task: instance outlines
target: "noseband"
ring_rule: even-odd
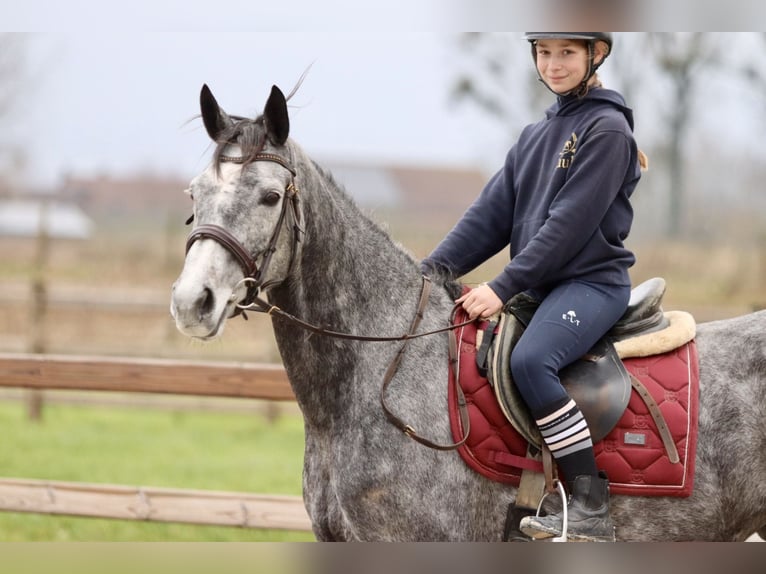
[[[225,248],[238,262],[245,277],[240,283],[248,284],[245,298],[237,305],[236,315],[243,313],[243,309],[253,303],[261,289],[267,289],[282,280],[273,279],[264,283],[264,278],[268,269],[284,224],[289,206],[293,221],[293,238],[290,257],[289,270],[293,267],[297,248],[302,230],[300,226],[300,213],[298,209],[298,189],[295,183],[296,172],[290,163],[279,155],[267,153],[257,153],[252,161],[267,161],[279,164],[290,172],[292,177],[286,187],[281,210],[276,225],[266,248],[259,252],[252,254],[245,248],[239,240],[223,227],[212,224],[203,224],[198,226],[189,234],[186,244],[186,254],[198,239],[213,239]],[[243,164],[246,158],[227,156],[221,156],[220,161]],[[261,266],[257,265],[261,257]]]

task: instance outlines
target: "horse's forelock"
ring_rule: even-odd
[[[266,132],[262,115],[254,119],[236,117],[233,125],[221,134],[221,138],[217,143],[214,155],[214,162],[216,173],[220,176],[220,166],[227,147],[233,144],[239,146],[241,155],[244,159],[242,163],[243,168],[253,162],[256,155],[264,149],[266,142]]]

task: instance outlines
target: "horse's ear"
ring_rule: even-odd
[[[274,144],[280,146],[284,144],[288,137],[289,133],[289,120],[286,99],[284,95],[278,87],[273,85],[271,92],[264,109],[264,116],[267,133]]]
[[[200,100],[201,113],[204,125],[208,134],[212,140],[218,141],[219,137],[224,130],[233,124],[228,115],[222,110],[208,87],[205,83],[201,89]]]

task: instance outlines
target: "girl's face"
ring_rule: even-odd
[[[582,40],[564,39],[541,39],[536,42],[536,61],[538,72],[545,83],[557,94],[566,94],[575,89],[584,80],[588,70],[588,52],[587,45]],[[601,43],[597,43],[595,58],[596,63],[600,62],[604,56]]]

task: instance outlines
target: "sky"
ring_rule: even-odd
[[[436,32],[364,33],[257,33],[131,32],[119,31],[106,33],[39,33],[25,35],[29,78],[11,126],[15,139],[27,149],[29,178],[41,184],[52,185],[67,173],[126,173],[131,171],[190,176],[204,168],[209,157],[208,140],[197,114],[200,87],[207,83],[224,109],[233,114],[252,116],[260,113],[273,83],[287,94],[308,68],[306,78],[291,102],[291,136],[311,154],[320,158],[412,163],[473,165],[484,160],[483,139],[501,137],[496,126],[468,107],[452,105],[448,94],[456,73],[457,34]]]
[[[491,173],[500,163],[511,141],[508,131],[469,106],[455,106],[448,96],[458,70],[457,38],[463,29],[495,29],[523,23],[526,4],[510,0],[387,0],[385,9],[337,0],[284,0],[279,3],[250,0],[220,0],[214,4],[182,0],[116,2],[33,0],[0,0],[0,19],[7,30],[22,30],[27,59],[25,89],[0,142],[23,148],[27,161],[22,181],[31,186],[54,187],[68,174],[81,175],[144,173],[190,178],[206,166],[210,153],[208,139],[197,116],[199,88],[206,82],[226,112],[242,115],[258,115],[273,83],[289,92],[307,68],[311,69],[291,105],[292,137],[318,160],[474,166]],[[521,52],[527,49],[521,32],[517,32]]]

